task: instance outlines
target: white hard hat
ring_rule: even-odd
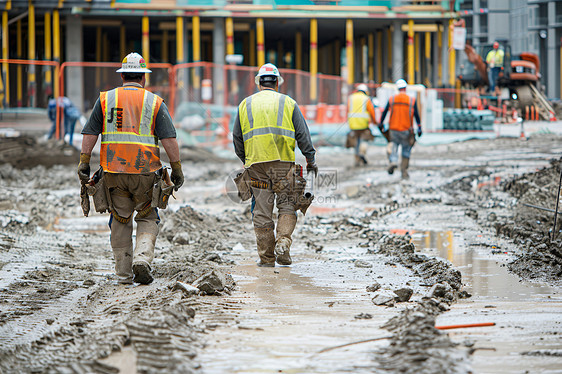
[[[146,63],[143,57],[139,54],[135,52],[132,52],[125,57],[122,62],[122,67],[115,72],[122,73],[151,73],[151,70],[146,68]]]
[[[365,92],[366,93],[370,92],[369,91],[368,87],[367,86],[367,85],[362,83],[362,84],[357,85],[356,90]]]
[[[255,77],[255,84],[259,86],[260,77],[265,76],[275,76],[277,80],[279,85],[281,85],[284,81],[284,80],[280,75],[278,68],[274,65],[270,63],[266,63],[259,69],[258,73]]]
[[[395,84],[396,84],[397,88],[400,89],[406,88],[408,86],[407,82],[403,79],[398,79]]]

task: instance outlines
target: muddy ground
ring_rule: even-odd
[[[0,227],[0,371],[8,373],[42,372],[65,373],[236,373],[248,372],[333,373],[337,372],[444,373],[541,372],[556,372],[562,363],[560,348],[562,327],[555,316],[562,311],[560,287],[562,235],[550,241],[554,213],[528,205],[554,210],[560,175],[560,137],[539,134],[526,140],[505,138],[414,148],[410,182],[385,173],[384,148],[371,147],[367,167],[352,168],[352,154],[341,148],[319,148],[318,157],[321,173],[317,180],[316,200],[306,217],[300,216],[294,237],[293,266],[258,269],[249,205],[236,203],[227,198],[226,176],[240,165],[236,160],[187,148],[181,151],[186,182],[169,208],[160,212],[161,224],[154,265],[156,281],[148,286],[116,286],[112,277],[113,266],[106,215],[82,216],[78,198],[79,184],[75,173],[77,152],[56,142],[42,142],[32,137],[0,140]],[[464,330],[436,330],[435,325],[496,321],[496,326]],[[513,323],[522,315],[533,323]],[[506,269],[510,272],[499,281],[495,276]],[[530,297],[512,297],[530,290]],[[485,271],[475,270],[484,261]],[[342,346],[364,340],[374,341]]]

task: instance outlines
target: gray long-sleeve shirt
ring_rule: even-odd
[[[315,150],[313,146],[308,126],[304,117],[297,104],[295,106],[293,113],[292,120],[295,131],[295,139],[299,148],[309,164],[315,161]],[[244,143],[240,120],[239,116],[239,112],[237,112],[233,130],[233,142],[236,155],[245,164],[245,156]]]

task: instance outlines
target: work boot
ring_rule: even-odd
[[[409,166],[409,158],[404,158],[404,156],[401,160],[401,167],[402,179],[407,180],[409,179],[409,175],[407,170]]]
[[[137,233],[136,244],[133,257],[133,265],[134,281],[143,284],[150,284],[153,280],[150,265],[154,257],[154,250],[156,238],[156,235],[144,232],[142,233]]]
[[[137,262],[133,264],[134,282],[146,285],[151,283],[153,281],[153,277],[151,271],[150,265],[144,262]]]
[[[261,267],[275,267],[275,257],[274,253],[275,241],[275,236],[272,228],[254,228],[255,233],[256,237],[257,249],[259,257],[259,261],[257,265]]]
[[[128,246],[121,248],[112,248],[114,256],[115,264],[115,273],[119,284],[133,284],[132,260],[133,252],[132,244]]]
[[[397,167],[397,164],[393,163],[392,162],[387,170],[388,174],[392,175]]]
[[[279,216],[277,227],[277,238],[274,252],[276,257],[276,262],[281,265],[289,265],[293,262],[290,256],[290,247],[292,242],[291,236],[293,232],[296,225],[297,218],[295,214],[283,214]]]

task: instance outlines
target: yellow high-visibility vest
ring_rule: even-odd
[[[296,102],[288,96],[272,90],[263,90],[244,99],[239,106],[239,117],[243,136],[245,156],[245,166],[248,167],[256,163],[281,160],[281,161],[295,162],[295,131],[292,118]]]
[[[361,130],[365,129],[369,127],[369,120],[370,116],[367,110],[367,104],[370,98],[364,93],[359,91],[352,94],[349,99],[348,106],[348,120],[349,126],[351,130]]]
[[[503,65],[504,55],[504,51],[500,49],[494,50],[496,49],[493,49],[487,54],[486,61],[491,67],[502,67]]]

